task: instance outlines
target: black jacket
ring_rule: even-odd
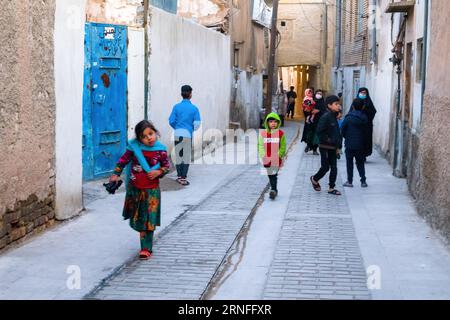
[[[323,115],[327,112],[327,108],[325,102],[325,98],[319,99],[314,98],[315,103],[316,101],[316,105],[315,109],[319,110],[320,112],[316,114],[315,118],[316,120],[314,121],[318,123],[318,120],[319,122],[321,116]]]
[[[369,128],[369,120],[363,111],[359,111],[355,110],[350,112],[345,118],[341,130],[342,135],[345,139],[345,143],[346,149],[351,150],[357,151],[361,150],[366,150],[367,146],[367,136]]]
[[[317,127],[316,132],[319,137],[320,143],[320,148],[333,149],[342,149],[342,137],[340,132],[339,125],[337,119],[337,114],[329,110],[323,114],[319,122]]]

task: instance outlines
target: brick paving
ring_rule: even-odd
[[[155,241],[154,254],[149,261],[134,261],[124,267],[120,272],[87,298],[104,299],[200,299],[202,295],[247,218],[254,205],[258,200],[267,184],[266,177],[259,175],[259,166],[243,166],[234,177],[221,186],[203,202],[186,213],[165,229]],[[252,188],[244,188],[248,185],[252,185]]]
[[[249,215],[268,184],[267,176],[261,175],[259,164],[238,166],[233,176],[209,195],[199,204],[188,211],[163,230],[155,240],[154,249],[154,254],[150,260],[144,262],[136,260],[125,265],[118,272],[107,279],[84,298],[89,299],[125,300],[130,299],[180,299],[193,300],[200,299],[243,226]],[[285,129],[288,141],[293,141],[298,129],[298,124],[292,123]]]
[[[274,259],[271,266],[263,295],[264,299],[358,299],[365,300],[371,297],[366,285],[366,274],[348,205],[344,197],[338,197],[326,194],[328,174],[321,182],[323,191],[319,193],[315,192],[310,185],[309,179],[318,169],[320,165],[320,157],[309,155],[305,155],[297,174],[295,186],[291,196],[279,239]]]

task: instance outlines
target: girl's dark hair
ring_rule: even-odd
[[[147,120],[143,120],[136,125],[135,130],[136,138],[140,141],[143,134],[146,129],[149,128],[153,131],[159,136],[159,132],[153,124],[153,123]]]

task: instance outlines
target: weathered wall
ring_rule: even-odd
[[[144,9],[143,10],[142,0],[87,0],[86,15],[87,20],[91,22],[115,24],[139,27],[143,25]]]
[[[405,61],[405,70],[409,69],[411,73],[410,78],[410,92],[405,92],[404,96],[410,98],[403,101],[404,107],[408,112],[404,111],[404,117],[407,122],[406,129],[407,148],[403,154],[409,189],[414,197],[417,198],[418,188],[420,181],[420,162],[419,158],[420,134],[422,123],[422,80],[420,77],[421,64],[422,64],[419,45],[419,39],[424,38],[424,33],[425,1],[416,2],[414,9],[409,12],[406,27],[405,44],[411,46],[412,50],[412,61]],[[405,84],[409,81],[404,75],[404,82]],[[403,89],[406,90],[406,85]]]
[[[307,65],[320,67],[317,71],[316,76],[313,80],[315,88],[320,88],[328,91],[332,89],[331,76],[331,71],[333,64],[334,55],[335,27],[335,1],[307,0],[281,0],[279,6],[278,23],[277,27],[281,34],[281,40],[277,56],[277,65],[282,66]],[[285,26],[280,25],[285,22]]]
[[[230,51],[230,37],[208,29],[195,23],[153,7],[150,28],[150,37],[151,53],[149,65],[150,85],[149,117],[161,132],[163,142],[172,147],[173,133],[168,121],[173,105],[181,101],[180,89],[183,84],[190,84],[193,88],[193,103],[199,107],[203,122],[202,130],[212,129],[224,130],[228,128],[231,84]],[[199,142],[201,137],[197,135],[195,140]]]
[[[238,54],[233,57],[234,65],[239,67],[240,69],[257,74],[263,73],[264,70],[267,69],[268,55],[268,39],[265,38],[265,28],[252,22],[252,14],[253,10],[252,1],[240,0],[229,1],[232,9],[229,19],[230,27],[231,45],[230,50],[239,49]]]
[[[178,0],[178,6],[177,15],[178,15],[184,18],[191,19],[207,27],[222,26],[226,29],[227,21],[227,17],[229,13],[229,8],[227,0]]]
[[[279,5],[278,23],[277,27],[281,34],[281,40],[277,55],[277,63],[281,66],[308,65],[320,65],[322,62],[322,46],[321,39],[324,22],[322,18],[323,12],[323,1],[304,1],[286,0],[282,0]],[[280,22],[286,22],[286,27],[282,26]]]
[[[419,178],[417,197],[417,204],[420,212],[434,228],[438,229],[450,243],[450,169],[448,165],[450,161],[450,151],[448,139],[450,135],[450,127],[448,123],[450,116],[450,94],[448,87],[450,80],[450,74],[444,63],[450,61],[450,41],[447,30],[450,1],[432,1],[430,14],[431,32],[429,59],[423,117],[419,151]]]
[[[84,54],[85,0],[56,0],[56,9],[54,31],[55,54],[54,52],[56,100],[56,187],[56,218],[63,220],[69,218],[79,213],[82,209],[82,121]]]
[[[54,223],[54,164],[55,150],[54,139],[55,99],[53,65],[53,34],[55,1],[2,1],[2,10],[0,14],[0,40],[2,47],[0,54],[0,131],[2,154],[0,161],[0,249],[32,232],[40,230]]]
[[[263,78],[262,74],[254,74],[243,71],[239,73],[239,78],[237,84],[237,86],[232,93],[236,95],[236,105],[232,105],[230,119],[233,122],[239,122],[241,126],[244,130],[251,128],[258,128],[260,123],[260,110],[263,104],[263,94],[262,90],[263,86]]]
[[[236,69],[238,76],[232,83],[233,89],[231,93],[232,98],[231,105],[231,118],[233,122],[239,122],[242,129],[259,128],[260,117],[259,113],[263,105],[263,74],[267,68],[268,60],[268,40],[265,35],[268,31],[263,27],[252,22],[253,5],[252,1],[241,1],[229,1],[232,9],[229,19],[230,28],[231,44],[230,50],[232,57],[232,64]]]
[[[391,28],[391,15],[383,13],[389,0],[378,1],[376,16],[376,26],[377,54],[376,62],[370,66],[367,70],[366,84],[370,91],[373,102],[378,111],[374,121],[374,142],[385,155],[392,155],[394,152],[390,137],[395,133],[391,129],[391,122],[395,117],[395,104],[397,76],[393,64],[388,60],[392,57]],[[398,34],[398,25],[399,15],[394,15],[394,35]]]

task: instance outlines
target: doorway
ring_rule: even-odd
[[[83,104],[83,139],[82,143],[83,153],[83,180],[87,181],[102,178],[111,174],[118,159],[125,150],[127,141],[127,28],[122,26],[94,23],[85,23],[85,62]]]

